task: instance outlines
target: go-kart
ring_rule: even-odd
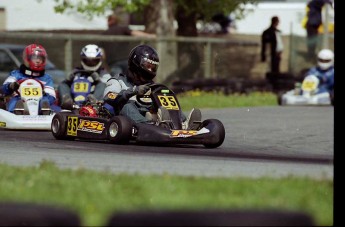
[[[89,101],[88,99],[88,95],[95,89],[95,87],[88,78],[89,76],[84,74],[82,70],[78,70],[78,71],[73,72],[74,79],[71,85],[71,92],[70,90],[72,101],[74,102],[69,105],[64,105],[60,102],[63,100],[58,100],[58,109],[57,107],[56,112],[64,111],[68,111],[68,112],[72,111],[78,113],[79,108]]]
[[[302,83],[296,83],[295,87],[294,89],[278,95],[278,104],[283,106],[286,105],[333,105],[334,96],[328,92],[318,93],[319,79],[314,75],[308,75],[303,79]]]
[[[194,122],[195,130],[189,130],[183,129],[181,107],[173,91],[161,84],[152,84],[148,93],[142,96],[137,96],[136,100],[142,104],[150,106],[152,115],[157,114],[159,108],[165,108],[169,114],[171,120],[161,122],[158,124],[135,123],[125,116],[118,115],[113,117],[101,102],[92,105],[88,104],[80,108],[79,114],[68,112],[61,112],[56,114],[53,118],[51,125],[51,130],[54,137],[61,140],[85,139],[92,140],[105,140],[117,144],[126,144],[132,141],[141,144],[159,144],[163,145],[182,144],[201,144],[208,148],[214,148],[218,147],[223,143],[225,136],[225,130],[223,125],[218,119],[209,119],[198,122]],[[108,96],[116,95],[109,92]]]
[[[20,97],[20,101],[24,104],[21,108],[16,108],[13,114],[5,109],[0,109],[0,128],[12,129],[27,130],[51,130],[51,123],[54,113],[49,106],[41,106],[40,102],[43,96],[44,88],[42,83],[35,79],[26,79],[19,82],[19,87],[17,91],[16,91]],[[3,97],[5,103],[10,97]]]
[[[84,75],[82,71],[76,71],[74,74],[75,77],[72,83],[71,88],[71,94],[75,105],[80,106],[82,106],[87,100],[87,96],[94,90],[94,86],[92,86],[92,84],[90,80],[88,80],[88,76]]]

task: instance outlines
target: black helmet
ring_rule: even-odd
[[[150,46],[146,45],[138,45],[132,49],[129,55],[128,64],[129,69],[138,76],[142,78],[143,80],[147,81],[151,81],[156,75],[157,69],[158,71],[159,62],[159,58],[157,53],[155,49]]]

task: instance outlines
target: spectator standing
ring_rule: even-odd
[[[103,42],[99,45],[104,48],[104,66],[108,71],[112,71],[108,66],[115,61],[121,61],[117,64],[120,64],[122,69],[127,66],[127,55],[133,45],[134,44],[128,45],[128,42]],[[153,34],[138,30],[132,30],[126,25],[119,23],[121,22],[120,17],[115,14],[112,14],[107,17],[107,21],[108,29],[101,34],[108,35],[115,35],[134,36],[139,37],[156,38],[156,34]]]
[[[315,54],[318,43],[318,38],[320,30],[320,28],[322,25],[322,10],[325,4],[332,4],[332,0],[312,0],[307,3],[306,11],[307,11],[303,26],[306,28],[307,36],[307,53],[308,59],[314,59]]]
[[[232,18],[231,20],[230,16],[226,16],[222,13],[217,13],[212,17],[212,21],[219,23],[220,27],[221,27],[221,31],[219,31],[219,33],[224,34],[228,34],[230,29],[230,26],[232,22]]]
[[[271,25],[267,29],[263,31],[261,38],[261,42],[262,46],[261,51],[261,61],[264,62],[266,61],[266,51],[268,44],[270,47],[270,72],[273,73],[280,73],[280,69],[281,55],[284,47],[281,35],[281,31],[277,28],[280,22],[278,16],[273,16],[271,19]]]
[[[114,14],[112,14],[108,16],[107,19],[108,29],[102,34],[109,35],[126,35],[144,37],[155,38],[156,36],[155,34],[147,33],[143,31],[137,30],[131,30],[128,26],[122,25],[120,23],[120,19]]]

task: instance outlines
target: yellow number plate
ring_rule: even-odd
[[[317,84],[313,81],[304,81],[302,84],[302,89],[305,91],[312,91],[316,89],[317,88]]]
[[[75,83],[74,84],[74,91],[77,92],[84,93],[88,91],[89,89],[89,84],[84,82],[77,82]]]
[[[21,88],[21,96],[26,97],[38,97],[42,96],[42,89],[39,87],[32,87],[24,86],[22,87]]]
[[[78,117],[68,117],[67,122],[68,120],[67,125],[67,135],[73,136],[77,136],[77,131],[78,121]]]
[[[174,96],[164,96],[158,95],[159,100],[162,106],[166,108],[166,109],[175,110],[179,110],[179,107],[176,100]]]

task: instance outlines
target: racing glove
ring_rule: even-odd
[[[87,98],[91,103],[96,103],[97,101],[96,97],[92,94],[89,94],[88,93]]]
[[[143,95],[150,90],[150,87],[145,84],[143,85],[135,86],[133,89],[135,95]]]
[[[95,82],[96,82],[100,80],[100,76],[99,73],[95,72],[94,72],[90,75]]]
[[[19,86],[19,83],[17,82],[13,82],[9,84],[9,88],[11,91],[15,91],[18,90]]]
[[[322,76],[320,79],[320,82],[323,83],[327,83],[328,79],[326,76]]]
[[[67,75],[66,78],[67,81],[72,82],[75,76],[75,74],[73,73],[71,73]]]

